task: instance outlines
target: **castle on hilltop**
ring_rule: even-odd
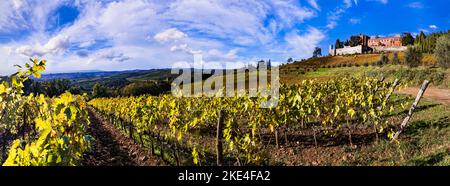
[[[377,37],[373,39],[366,35],[361,34],[359,35],[351,36],[350,43],[348,39],[345,43],[335,43],[340,46],[329,45],[329,55],[333,56],[340,55],[355,54],[359,54],[377,52],[388,52],[403,51],[407,49],[407,47],[402,45],[402,40],[400,36],[380,38]]]

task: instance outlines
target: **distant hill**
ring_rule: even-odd
[[[85,71],[79,72],[61,73],[43,74],[40,79],[35,78],[31,78],[36,81],[46,81],[58,79],[67,79],[72,81],[73,85],[79,86],[86,90],[92,90],[92,87],[97,83],[110,88],[119,88],[129,84],[133,82],[149,82],[166,81],[176,77],[178,75],[172,75],[170,69],[151,69],[149,70],[138,70],[116,71]]]
[[[65,73],[61,73],[47,74],[43,74],[40,79],[34,78],[34,80],[39,81],[44,81],[56,79],[64,79],[75,80],[85,78],[89,78],[102,77],[109,76],[121,73],[122,72],[117,71],[113,72],[109,72],[97,71],[96,72],[92,71],[93,72],[83,72]]]
[[[93,86],[97,83],[110,88],[119,88],[129,84],[133,82],[152,81],[150,82],[165,81],[172,79],[170,78],[176,77],[176,75],[172,75],[170,69],[152,69],[150,70],[138,70],[117,72],[101,73],[87,74],[85,77],[79,78],[74,81],[74,85],[78,85],[87,90],[91,90]]]

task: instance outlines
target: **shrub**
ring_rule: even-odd
[[[422,58],[423,57],[422,54],[417,48],[413,47],[408,47],[408,48],[405,53],[405,62],[408,67],[412,68],[417,67],[421,64]]]
[[[368,67],[369,65],[368,61],[367,63],[366,61],[363,65],[363,66]]]
[[[388,63],[388,61],[389,61],[387,56],[386,56],[384,52],[383,51],[380,55],[379,64],[377,65],[381,66]]]
[[[436,59],[439,66],[443,68],[449,68],[450,66],[450,34],[447,34],[438,38],[436,43],[436,47],[434,51],[434,55]]]
[[[400,64],[400,61],[398,56],[398,52],[394,52],[393,55],[393,59],[391,61],[392,64]]]
[[[382,66],[382,62],[381,61],[377,61],[373,63],[373,66]]]

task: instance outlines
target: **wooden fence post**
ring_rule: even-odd
[[[159,137],[158,137],[160,141],[160,151],[161,149],[160,154],[162,159],[164,160],[164,137],[163,137],[159,135]]]
[[[275,138],[276,148],[279,149],[280,148],[279,145],[278,128],[279,127],[277,127],[274,132]]]
[[[222,142],[223,134],[223,123],[225,115],[225,114],[224,110],[220,110],[218,113],[217,129],[216,138],[216,142],[217,162],[217,166],[222,166],[223,164],[223,146]]]
[[[409,121],[411,118],[413,114],[413,111],[416,109],[419,102],[428,86],[430,82],[427,80],[425,80],[422,85],[418,93],[414,102],[409,110],[408,114],[407,115],[404,119],[400,127],[399,131],[397,131],[393,137],[393,140],[396,140],[398,137],[404,130],[407,126]]]
[[[154,137],[152,140],[152,138],[150,139],[151,145],[151,155],[155,155],[154,144],[153,139],[154,141]]]
[[[176,161],[176,165],[179,166],[180,166],[180,162],[179,158],[178,149],[177,142],[174,142],[174,146],[175,148],[171,150],[173,151],[173,155]]]
[[[3,133],[2,134],[2,144],[1,142],[2,146],[2,155],[1,159],[2,157],[1,161],[5,161],[7,157],[6,154],[7,153],[6,150],[6,132],[5,132]]]
[[[133,140],[135,142],[133,134],[133,129],[131,124],[128,124],[129,132],[129,138]]]

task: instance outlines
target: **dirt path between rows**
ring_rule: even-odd
[[[85,154],[82,165],[89,166],[148,166],[165,165],[165,163],[159,158],[155,156],[151,156],[147,151],[143,150],[140,146],[136,144],[117,129],[111,124],[106,121],[91,109],[89,109],[89,114],[91,121],[91,126],[87,132],[96,139],[93,142],[91,151]]]
[[[433,87],[428,87],[425,92],[424,97],[441,103],[446,104],[450,104],[450,90],[448,89],[441,89]],[[404,88],[399,92],[402,94],[406,94],[416,96],[419,90],[419,87],[406,87],[408,88]]]

